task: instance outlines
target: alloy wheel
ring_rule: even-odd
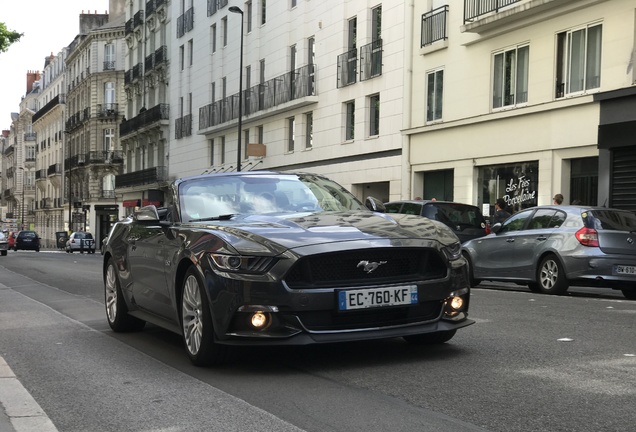
[[[197,355],[201,347],[201,342],[203,335],[203,330],[202,304],[200,288],[197,279],[194,275],[189,275],[185,282],[184,287],[182,303],[182,322],[184,338],[187,349],[193,355]]]

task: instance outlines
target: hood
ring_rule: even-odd
[[[208,229],[216,235],[221,237],[241,253],[261,254],[266,253],[282,253],[290,249],[334,243],[351,242],[372,242],[385,241],[388,246],[398,240],[422,240],[437,241],[444,245],[459,241],[449,228],[439,222],[418,216],[397,214],[390,215],[363,211],[348,212],[299,213],[268,215],[241,215],[227,221],[221,221],[213,223],[201,222],[191,224]]]

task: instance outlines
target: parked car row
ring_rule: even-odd
[[[0,231],[0,254],[3,256],[7,255],[7,250],[31,250],[39,252],[41,248],[41,239],[36,231],[28,230],[23,230],[16,232],[9,232],[6,234]],[[67,253],[71,253],[75,251],[84,252],[94,254],[96,248],[94,238],[90,232],[73,232],[65,243],[65,249]]]
[[[549,294],[564,294],[570,285],[608,287],[621,290],[626,299],[636,299],[636,215],[630,211],[586,206],[538,206],[518,212],[500,224],[496,224],[489,228],[478,207],[460,203],[426,200],[407,200],[384,203],[384,210],[388,213],[416,214],[439,221],[450,227],[462,242],[463,254],[469,264],[469,278],[473,287],[483,280],[510,282],[527,285],[531,291]]]

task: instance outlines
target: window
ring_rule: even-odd
[[[247,33],[250,33],[252,30],[252,3],[253,2],[249,1],[246,4],[246,9],[247,29]]]
[[[108,111],[109,110],[114,110],[115,98],[115,86],[114,82],[105,82],[104,85],[104,109]]]
[[[266,0],[261,0],[261,25],[265,24],[266,22],[266,8],[267,10]]]
[[[209,166],[212,167],[213,167],[215,162],[215,143],[214,139],[210,139],[209,141],[208,139],[209,147],[209,155],[210,153]]]
[[[225,47],[227,46],[228,38],[228,34],[227,17],[225,17],[222,19],[222,23],[223,41],[223,47]]]
[[[313,112],[309,112],[305,114],[305,149],[309,149],[313,147]]]
[[[104,47],[104,70],[114,70],[115,66],[115,45],[111,43],[110,44],[106,44]]]
[[[188,50],[189,62],[189,66],[192,66],[193,64],[193,41],[192,39],[188,41]]]
[[[296,118],[292,117],[287,119],[288,127],[288,132],[287,130],[288,135],[287,140],[287,150],[288,152],[292,152],[294,151],[295,137],[295,119]]]
[[[381,28],[382,14],[382,10],[381,5],[372,9],[372,21],[371,25],[372,31],[372,41],[376,41],[381,39]]]
[[[560,33],[557,36],[557,57],[556,98],[563,97],[568,94],[577,93],[600,87],[601,63],[602,26],[598,24],[579,29]]]
[[[443,94],[443,80],[444,70],[439,70],[427,73],[427,116],[426,121],[429,122],[443,119],[442,118]]]
[[[354,140],[355,136],[354,132],[355,132],[355,101],[350,101],[345,103],[345,113],[346,111],[345,118],[345,140],[349,141]]]
[[[291,8],[293,8],[297,6],[297,0],[291,0]]]
[[[355,83],[357,79],[357,18],[355,17],[347,21],[347,51],[344,53],[338,56],[337,62],[338,72],[338,80],[337,87],[340,88]]]
[[[225,136],[223,136],[219,139],[221,140],[220,147],[220,162],[221,164],[225,164]]]
[[[179,58],[180,70],[184,70],[185,62],[185,54],[184,47],[182,44],[179,48]]]
[[[247,159],[247,148],[248,144],[250,141],[250,133],[249,129],[245,129],[244,132],[244,137],[242,145],[242,149],[243,160]]]
[[[217,48],[217,29],[216,24],[213,24],[211,27],[211,39],[212,53],[215,53]]]
[[[493,100],[492,104],[493,108],[498,108],[517,105],[528,101],[528,88],[529,46],[521,46],[494,55],[493,78]]]
[[[264,142],[264,127],[262,126],[258,126],[257,129],[257,135],[258,143],[263,144]]]
[[[103,151],[109,152],[114,150],[113,144],[114,142],[114,136],[115,138],[114,129],[112,128],[107,128],[103,130],[103,148],[102,146]]]
[[[379,135],[380,106],[380,98],[379,94],[369,96],[369,136],[375,136]]]
[[[533,210],[526,210],[513,215],[503,223],[502,228],[497,232],[500,234],[505,232],[520,231],[525,227],[527,220],[533,212]]]

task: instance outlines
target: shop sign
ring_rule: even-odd
[[[530,190],[531,179],[530,181],[525,175],[510,179],[506,186],[506,193],[503,197],[509,207],[512,207],[517,204],[521,204],[528,201],[536,200],[536,190]]]

